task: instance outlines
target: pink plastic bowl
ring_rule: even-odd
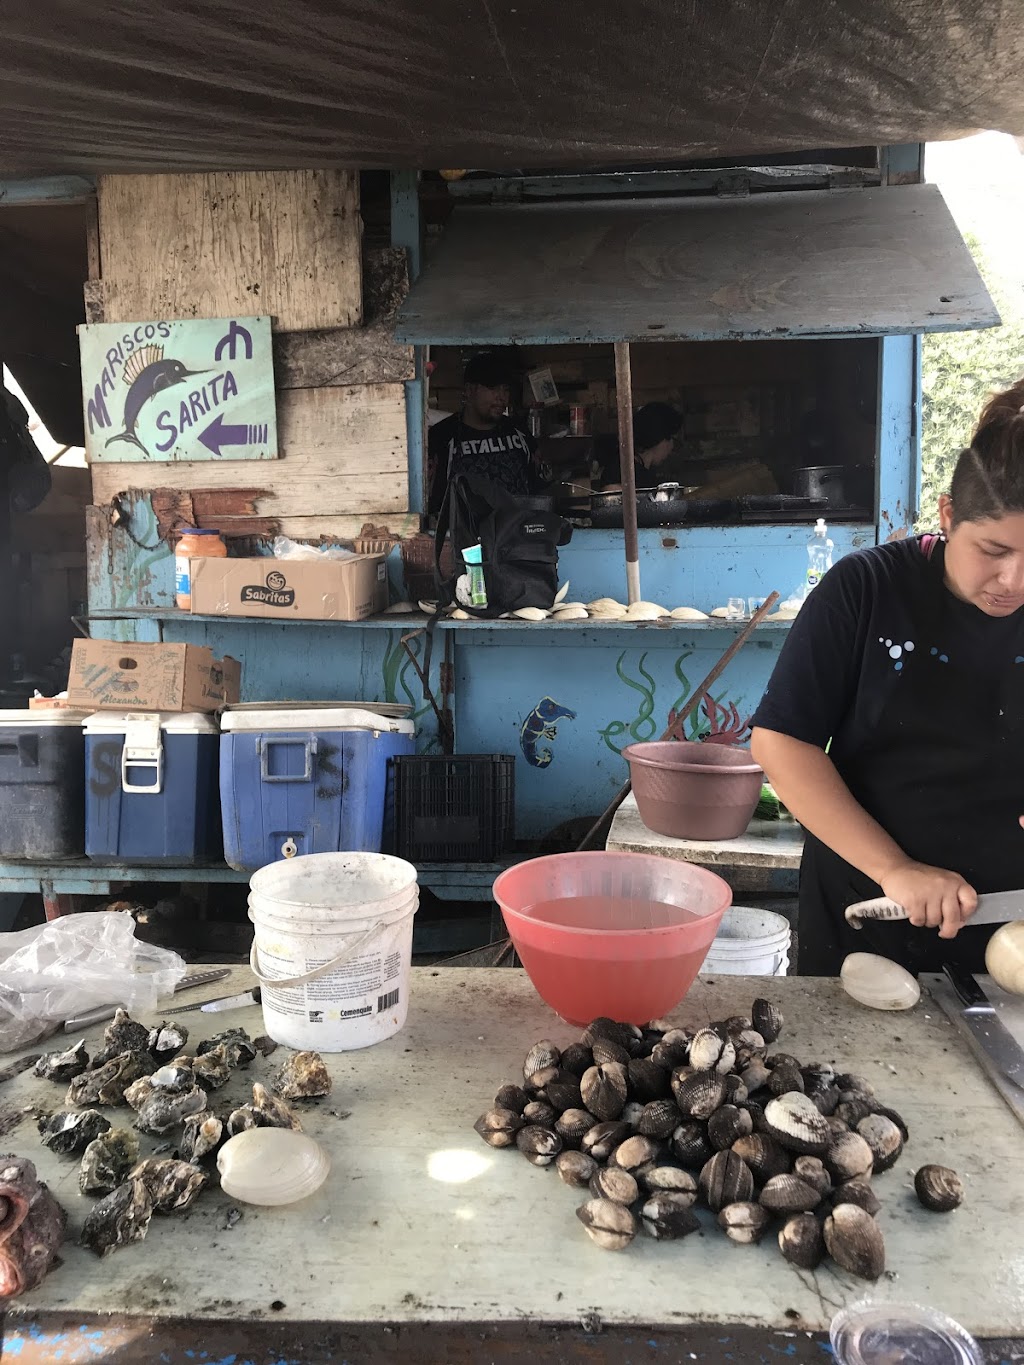
[[[670,1012],[684,997],[700,969],[732,897],[731,888],[718,876],[692,864],[645,854],[618,852],[590,852],[548,856],[518,864],[497,877],[493,891],[516,951],[540,996],[568,1022],[581,1026],[600,1015],[640,1025]]]

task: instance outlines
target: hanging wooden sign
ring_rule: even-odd
[[[87,460],[123,462],[277,459],[278,447],[270,317],[87,324],[79,327]]]

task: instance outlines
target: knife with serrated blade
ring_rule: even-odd
[[[166,1011],[170,1015],[178,1015],[184,1013],[199,1011],[210,1013],[215,1013],[249,1006],[261,1002],[261,988],[257,986],[248,991],[226,997],[221,997],[208,1001],[190,1004]]]
[[[107,1005],[98,1007],[88,1012],[66,1021],[63,1028],[66,1033],[75,1033],[92,1025],[114,1018],[118,1005]],[[173,989],[173,995],[218,981],[230,975],[231,968],[219,968],[186,974]],[[164,1011],[164,1013],[172,1013],[175,1011]]]
[[[977,909],[964,921],[965,927],[976,925],[999,924],[1024,919],[1024,889],[978,895]],[[850,905],[845,912],[846,920],[854,930],[862,928],[864,920],[894,921],[907,919],[907,911],[900,905],[886,896]]]
[[[961,1012],[962,1019],[979,1046],[1003,1075],[1024,1090],[1024,1050],[998,1018],[997,1011],[974,976],[947,963],[943,969],[964,1008]]]

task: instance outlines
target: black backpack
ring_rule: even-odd
[[[439,610],[454,604],[477,617],[496,617],[524,607],[552,609],[558,589],[558,547],[569,542],[573,528],[556,513],[531,506],[536,500],[511,494],[502,486],[480,475],[466,473],[452,475],[438,520],[435,538],[435,572]],[[458,580],[468,573],[461,550],[480,543],[488,606],[480,608],[470,606],[457,591]],[[446,536],[450,536],[453,567],[450,573],[442,569],[442,551]]]

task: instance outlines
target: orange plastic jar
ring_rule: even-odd
[[[218,530],[188,528],[181,533],[175,552],[175,592],[177,608],[187,611],[191,609],[191,578],[190,559],[203,557],[226,558],[228,553],[226,543]]]

